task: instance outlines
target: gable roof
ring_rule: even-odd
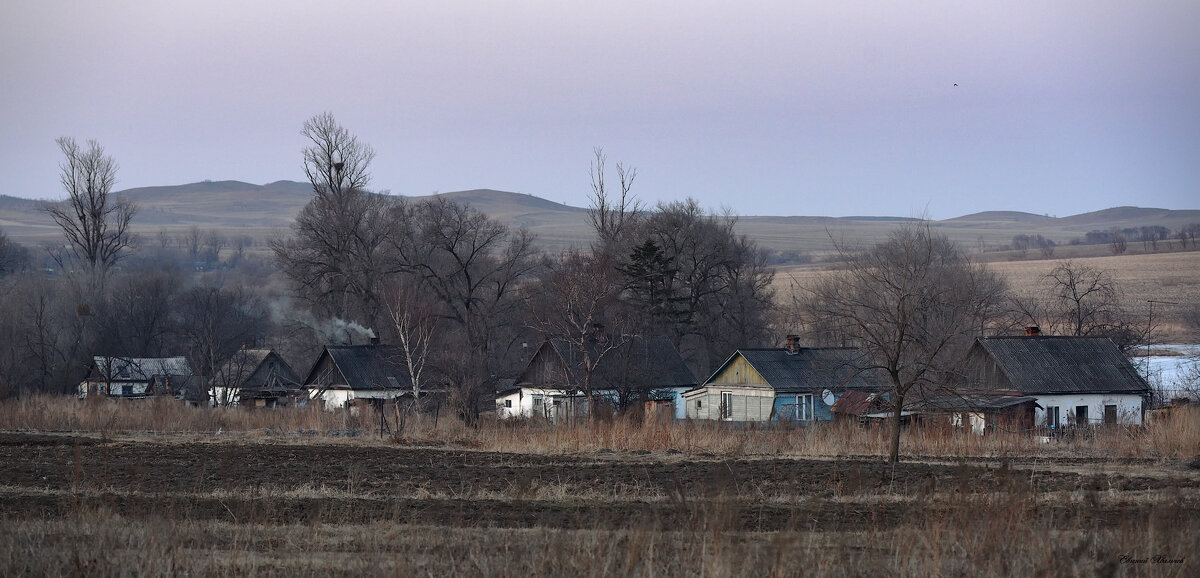
[[[92,372],[90,377],[94,379],[107,379],[111,381],[150,381],[155,375],[190,376],[194,374],[185,357],[153,358],[142,358],[107,356],[94,356]]]
[[[877,369],[861,370],[857,368],[863,364],[861,351],[854,348],[799,348],[793,353],[785,349],[738,349],[705,383],[710,383],[740,356],[753,367],[772,389],[780,393],[798,393],[828,389],[835,390],[852,389],[870,391],[881,391],[890,387],[890,382],[883,372]]]
[[[1128,359],[1112,341],[1104,337],[1022,336],[1018,337],[993,337],[977,338],[971,354],[982,354],[990,358],[1021,394],[1095,393],[1121,393],[1147,395],[1151,388]]]
[[[661,336],[624,336],[620,345],[603,354],[592,373],[593,390],[615,389],[619,383],[632,376],[644,378],[656,389],[693,387],[699,382],[669,338]],[[563,339],[548,339],[542,345],[517,380],[516,386],[532,381],[528,375],[539,355],[552,352],[570,374],[574,384],[582,383],[584,370],[582,355],[571,343]],[[593,349],[593,355],[599,355],[598,346]]]
[[[340,346],[328,345],[313,366],[305,380],[303,385],[330,385],[316,383],[317,373],[325,356],[329,357],[333,365],[346,381],[345,385],[350,389],[394,389],[411,387],[406,370],[401,361],[403,352],[397,347],[378,345],[352,345]]]
[[[272,349],[242,349],[235,353],[218,371],[213,380],[214,385],[226,385],[234,387],[260,387],[267,384],[263,383],[246,384],[253,377],[268,360],[275,362],[273,378],[281,386],[297,386],[297,378],[291,367]]]

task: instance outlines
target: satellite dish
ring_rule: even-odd
[[[832,391],[828,389],[824,389],[822,393],[822,400],[827,406],[831,406],[835,403],[836,399]]]

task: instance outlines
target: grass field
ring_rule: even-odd
[[[1200,412],[1180,413],[1145,429],[1105,432],[1092,438],[1046,444],[1027,437],[979,438],[925,430],[905,435],[906,460],[894,469],[881,460],[882,433],[855,428],[747,429],[710,424],[605,422],[563,429],[533,423],[464,425],[453,420],[412,422],[401,437],[344,436],[345,429],[364,427],[351,416],[304,411],[260,412],[182,408],[169,402],[138,405],[35,398],[0,404],[0,419],[23,430],[0,434],[0,573],[7,575],[288,575],[521,576],[1068,575],[1196,575],[1200,560],[1200,471],[1190,464],[1200,450]]]
[[[1094,256],[1073,259],[1092,268],[1106,270],[1118,284],[1124,296],[1124,305],[1140,322],[1147,323],[1151,300],[1178,304],[1156,304],[1154,311],[1154,341],[1158,343],[1191,343],[1200,337],[1195,334],[1196,329],[1185,325],[1181,316],[1190,308],[1200,303],[1200,250],[1168,253]],[[1016,295],[1027,296],[1037,291],[1045,275],[1060,263],[1065,262],[1068,258],[1032,259],[988,262],[988,266],[1006,277]],[[776,275],[775,288],[779,299],[786,299],[795,289],[801,289],[814,280],[832,269],[827,263],[781,268]]]

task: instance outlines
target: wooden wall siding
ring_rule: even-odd
[[[731,361],[729,365],[709,382],[715,384],[768,385],[766,381],[744,358],[740,356]]]
[[[732,393],[732,409],[730,421],[766,421],[771,419],[774,401],[773,393],[770,389],[748,388],[732,388],[728,386],[713,386],[705,389],[703,394],[688,399],[686,408],[687,416],[692,419],[701,419],[720,420],[721,391]],[[696,408],[696,401],[701,401],[701,407]]]
[[[1018,391],[991,357],[986,354],[982,348],[975,346],[969,352],[967,362],[967,373],[970,386],[979,387],[987,391]]]

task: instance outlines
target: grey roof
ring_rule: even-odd
[[[622,336],[620,344],[616,348],[603,353],[592,374],[593,390],[615,389],[617,383],[634,377],[644,379],[655,388],[669,388],[694,387],[699,382],[669,338],[665,336]],[[583,360],[579,350],[565,339],[549,339],[541,348],[551,347],[574,377],[576,383],[582,383]],[[527,376],[523,372],[517,384],[528,382]]]
[[[794,354],[785,349],[740,349],[714,373],[714,377],[740,355],[759,373],[777,393],[801,393],[826,389],[837,390],[849,389],[871,391],[881,391],[890,388],[890,381],[885,373],[877,369],[859,369],[867,363],[861,351],[853,348],[800,348]]]
[[[155,375],[189,376],[194,374],[185,357],[153,358],[141,358],[110,356],[94,356],[92,379],[104,379],[122,381],[150,381]]]
[[[996,337],[978,338],[975,347],[991,358],[1016,389],[1023,394],[1096,393],[1123,393],[1149,395],[1150,387],[1119,348],[1106,337],[1036,336],[1032,337]]]
[[[1032,403],[1041,407],[1037,402],[1037,398],[1028,396],[964,394],[960,395],[950,394],[942,394],[919,401],[913,404],[913,409],[917,411],[993,411],[1028,403]]]
[[[402,353],[399,348],[379,345],[335,346],[329,345],[325,349],[350,389],[387,389],[410,388],[411,384],[402,361]],[[304,383],[313,384],[316,377],[313,373],[317,370],[319,360]]]
[[[214,385],[224,385],[248,388],[268,386],[293,387],[298,386],[298,379],[292,369],[280,356],[270,349],[242,349],[235,353],[218,371],[213,381]],[[276,364],[272,375],[263,374],[254,382],[249,382],[268,359],[272,359]],[[276,382],[275,384],[266,384],[268,380]]]

